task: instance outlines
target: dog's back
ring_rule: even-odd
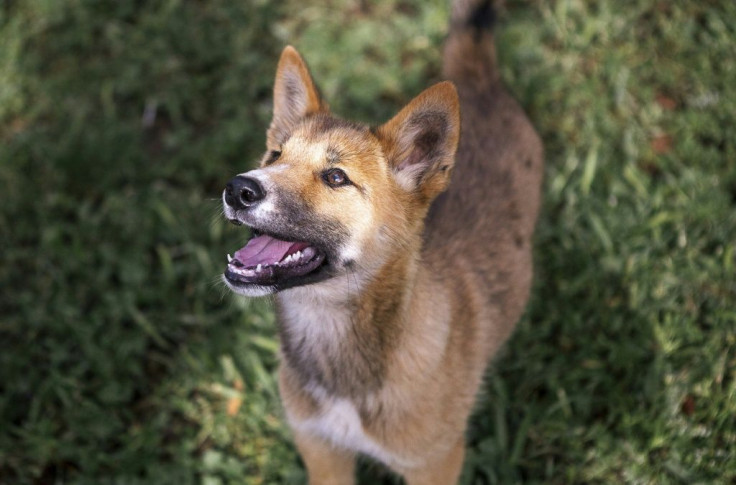
[[[495,48],[492,34],[493,12],[489,2],[461,1],[453,3],[453,18],[444,53],[444,76],[456,84],[461,104],[462,127],[455,167],[449,189],[435,200],[429,215],[425,236],[424,256],[440,278],[464,280],[468,291],[478,296],[467,303],[486,307],[491,313],[485,321],[492,326],[487,352],[492,352],[508,336],[527,302],[532,275],[532,238],[538,210],[543,169],[543,149],[541,141],[521,108],[502,85],[497,68]]]

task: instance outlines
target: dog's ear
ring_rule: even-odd
[[[273,117],[267,135],[267,144],[269,149],[276,150],[288,139],[295,125],[306,116],[321,111],[328,111],[327,105],[323,102],[310,74],[306,64],[297,51],[292,46],[288,46],[283,50],[278,64],[274,88],[274,104]]]
[[[405,190],[418,193],[427,200],[431,200],[447,188],[453,166],[460,133],[460,117],[459,100],[455,86],[450,82],[442,82],[429,88],[416,97],[393,118],[374,131],[381,142],[385,154],[398,182]]]

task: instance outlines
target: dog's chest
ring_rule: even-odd
[[[350,329],[351,315],[346,307],[331,304],[328,298],[321,298],[320,293],[292,291],[290,300],[281,300],[282,337],[286,360],[292,363],[292,368],[309,381],[302,389],[316,405],[316,410],[307,417],[295,417],[286,409],[290,424],[294,429],[304,433],[317,436],[337,446],[370,456],[388,464],[401,464],[405,463],[367,431],[357,406],[351,399],[336,396],[320,383],[325,375],[344,378],[348,375],[350,382],[368,384],[371,369],[357,358],[347,358],[343,347],[349,347],[353,334]],[[315,369],[322,369],[315,375],[311,375]]]

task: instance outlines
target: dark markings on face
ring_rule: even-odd
[[[327,149],[327,160],[326,160],[329,165],[337,165],[340,161],[341,158],[338,150],[332,147],[331,147]]]
[[[328,133],[328,132],[339,129],[357,131],[361,133],[368,131],[367,127],[359,123],[334,117],[323,113],[319,113],[312,116],[311,119],[315,133],[320,134]]]
[[[297,240],[309,242],[317,246],[326,253],[329,259],[334,260],[349,237],[348,230],[337,221],[315,212],[306,201],[292,193],[286,191],[282,191],[277,194],[278,205],[276,213],[269,221],[268,227],[261,228],[266,232],[270,232],[287,240]]]

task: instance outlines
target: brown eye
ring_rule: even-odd
[[[350,182],[346,174],[340,169],[334,168],[327,171],[323,173],[322,177],[325,182],[332,187],[337,187],[349,184]]]

